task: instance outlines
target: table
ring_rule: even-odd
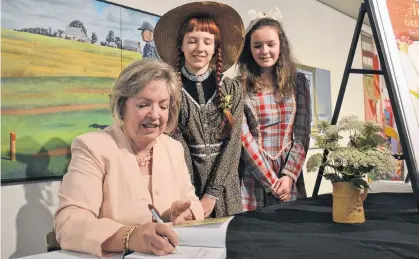
[[[88,254],[71,251],[61,250],[57,250],[59,251],[55,251],[38,254],[22,257],[18,259],[99,259],[99,257]],[[122,259],[123,255],[121,254],[115,254],[109,257],[106,257],[106,259]]]
[[[348,258],[352,259],[359,258],[419,258],[419,215],[412,193],[376,193],[369,194],[364,204],[366,223],[362,224],[337,224],[332,221],[332,195],[329,194],[290,203],[281,204],[267,207],[258,211],[247,212],[236,215],[228,227],[226,242],[228,259],[267,258]]]
[[[402,258],[419,258],[419,215],[412,193],[375,193],[369,194],[364,204],[367,223],[357,225],[337,224],[332,221],[332,198],[330,194],[317,196],[317,199],[310,198],[290,203],[271,206],[258,211],[242,213],[235,216],[228,226],[226,242],[228,259],[296,258],[342,258],[359,259],[368,258],[389,258],[393,259]],[[25,259],[83,259],[98,258],[93,256],[69,251],[58,251],[25,257]],[[384,190],[401,191],[395,189],[390,185],[380,189]],[[120,259],[123,255],[114,255],[112,259]],[[405,190],[410,191],[406,186],[402,186]],[[378,190],[375,185],[372,190]]]

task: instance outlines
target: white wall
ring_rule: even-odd
[[[57,205],[57,191],[61,181],[54,181],[52,182],[39,182],[23,184],[3,186],[1,188],[1,236],[2,241],[1,246],[1,258],[7,259],[10,258],[17,258],[46,251],[45,236],[48,232],[52,230],[52,217]]]
[[[314,0],[273,0],[255,1],[228,0],[221,1],[234,7],[241,14],[246,26],[249,21],[247,13],[250,8],[259,11],[267,11],[259,8],[278,6],[284,17],[283,24],[297,58],[302,64],[317,67],[331,71],[332,97],[333,107],[337,96],[356,21]],[[1,259],[14,258],[44,252],[45,248],[44,238],[46,233],[52,229],[52,216],[57,205],[56,193],[60,185],[59,181],[35,183],[5,186],[1,186],[1,238],[2,242],[1,249]],[[352,114],[364,119],[362,75],[352,75],[349,81],[340,116]],[[128,0],[114,0],[114,2],[161,15],[173,7],[192,1],[179,0],[167,0],[164,4],[160,1]],[[305,175],[308,195],[311,195],[316,175],[315,173],[309,173]],[[359,49],[355,55],[353,68],[361,68],[361,54]],[[320,190],[321,193],[330,192],[331,184],[324,180]],[[371,31],[364,26],[367,32]]]

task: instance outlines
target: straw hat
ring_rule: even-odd
[[[204,2],[195,2],[184,4],[169,11],[160,18],[155,27],[154,34],[154,39],[158,54],[162,60],[174,66],[176,63],[178,49],[177,46],[177,41],[180,29],[185,20],[195,17],[207,17],[213,19],[220,29],[222,41],[223,61],[223,72],[232,66],[238,59],[244,45],[244,39],[245,33],[243,21],[237,11],[228,5],[216,2],[206,1]],[[213,57],[211,65],[215,65],[215,60]]]

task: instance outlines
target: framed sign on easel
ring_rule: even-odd
[[[419,0],[365,0],[361,5],[342,80],[331,123],[333,125],[337,123],[346,87],[350,74],[378,74],[383,76],[384,78],[393,112],[403,153],[401,157],[405,162],[418,210],[419,210],[419,98]],[[367,13],[381,66],[381,70],[361,69],[353,69],[352,64],[365,15]],[[320,166],[312,196],[316,198],[319,190],[324,168]],[[411,52],[417,52],[415,56],[407,53],[411,47]],[[324,151],[323,158],[327,157],[327,151]]]

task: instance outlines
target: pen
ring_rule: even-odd
[[[154,217],[158,224],[159,223],[164,223],[164,222],[153,205],[149,204],[148,205],[148,206],[151,212],[153,217]],[[162,237],[164,238],[175,248],[175,252],[177,252],[177,248],[176,247],[167,237]]]

